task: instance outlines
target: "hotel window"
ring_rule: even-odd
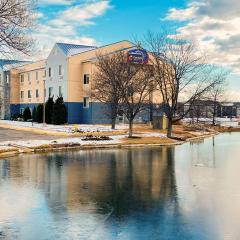
[[[0,73],[0,84],[2,80],[2,75]]]
[[[83,100],[83,107],[85,108],[89,108],[89,97],[84,97]]]
[[[24,97],[24,91],[21,91],[20,94],[21,99],[25,98]]]
[[[31,75],[32,74],[28,73],[28,81],[32,80],[31,79]]]
[[[62,97],[63,93],[62,92],[62,86],[59,86],[59,97]]]
[[[43,77],[46,77],[46,70],[44,70],[43,75]]]
[[[52,97],[53,89],[53,87],[49,87],[49,97]]]
[[[6,82],[8,85],[9,81],[9,75],[7,73],[6,78]]]
[[[32,97],[31,90],[28,90],[28,98],[31,98]]]
[[[21,74],[20,77],[20,81],[23,82],[24,82],[24,74]]]
[[[89,84],[89,74],[84,74],[84,84]]]
[[[48,74],[50,78],[52,75],[52,70],[49,66]]]
[[[59,65],[59,76],[62,76],[63,74],[63,70],[62,72],[63,68],[62,70],[62,65]]]
[[[40,90],[36,89],[36,98],[39,98],[39,91]]]
[[[38,70],[36,73],[36,80],[40,80],[38,78]]]

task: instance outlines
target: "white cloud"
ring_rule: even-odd
[[[194,3],[196,2],[189,4],[187,8],[182,9],[178,9],[174,8],[169,9],[168,15],[163,19],[165,20],[174,20],[183,21],[190,20],[194,18],[197,10],[201,5],[200,3]]]
[[[59,26],[60,25],[76,24],[85,25],[90,25],[95,23],[91,20],[104,14],[105,14],[106,11],[111,8],[109,1],[95,1],[97,2],[88,3],[71,7],[64,11],[58,14],[58,16],[53,20],[49,23],[51,24]]]
[[[70,5],[72,4],[72,0],[40,0],[39,3],[39,4],[52,5]]]
[[[95,24],[94,19],[103,15],[111,8],[110,1],[106,0],[83,0],[80,4],[76,5],[76,0],[74,4],[69,6],[65,9],[57,13],[56,17],[51,19],[47,22],[43,22],[39,23],[38,28],[33,34],[35,38],[39,44],[40,48],[39,52],[36,54],[38,58],[42,58],[46,57],[55,42],[63,42],[76,43],[90,45],[95,45],[97,44],[95,39],[91,37],[79,34],[79,29],[84,26]],[[57,3],[72,2],[74,1],[60,0],[50,0],[51,3]],[[43,18],[45,16],[39,15]],[[40,1],[46,1],[42,0]]]
[[[200,48],[206,51],[209,57],[209,62],[223,65],[231,68],[236,72],[240,73],[240,59],[239,55],[240,51],[240,0],[202,0],[200,1],[193,1],[184,9],[170,9],[165,19],[170,20],[183,21],[188,20],[183,26],[177,29],[177,34],[178,34],[184,37],[196,40],[199,44]]]

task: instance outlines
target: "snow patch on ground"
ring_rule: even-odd
[[[166,138],[166,134],[160,133],[143,133],[145,134],[140,134],[136,136],[145,137],[155,137],[162,138]]]
[[[3,142],[0,144],[7,146],[13,144],[19,146],[32,148],[30,147],[39,147],[44,145],[57,144],[67,144],[78,143],[83,146],[86,145],[105,145],[109,144],[109,145],[113,144],[117,144],[121,142],[121,138],[122,139],[127,136],[125,135],[119,135],[115,136],[111,136],[111,139],[113,140],[97,141],[84,141],[83,138],[65,138],[53,140],[40,140],[22,141],[9,141]]]
[[[20,121],[0,120],[0,124],[12,125],[13,126],[25,128],[29,128],[38,129],[56,132],[73,133],[77,128],[79,132],[89,133],[98,132],[110,132],[118,130],[124,130],[128,128],[128,125],[124,124],[120,124],[116,126],[116,130],[112,130],[110,126],[104,125],[85,125],[81,124],[69,125],[56,125],[46,124],[44,125],[41,123],[24,122]]]
[[[1,145],[9,146],[13,144],[18,146],[31,148],[38,147],[46,145],[63,144],[69,144],[69,145],[78,143],[82,146],[93,145],[109,145],[118,144],[122,143],[122,140],[128,136],[126,135],[112,135],[114,136],[110,136],[111,140],[105,140],[99,141],[93,140],[83,141],[84,137],[67,138],[63,138],[54,140],[44,140],[14,141],[10,141],[2,142]],[[155,133],[146,133],[142,134],[136,134],[133,136],[144,137],[154,137],[165,138],[167,134]]]
[[[216,118],[216,124],[220,124],[221,126],[232,127],[240,127],[239,125],[240,119],[238,118]],[[208,118],[200,118],[198,119],[199,123],[211,124],[212,123],[212,119]],[[186,118],[181,121],[185,122],[189,122],[188,123],[193,121],[193,119],[191,118]],[[194,122],[197,122],[197,119],[194,119]]]

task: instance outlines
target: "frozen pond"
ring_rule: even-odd
[[[21,240],[47,240],[90,239],[109,240],[114,239],[131,240],[148,239],[175,240],[233,240],[240,239],[240,189],[239,185],[240,169],[240,133],[218,135],[200,142],[189,143],[175,147],[123,149],[105,150],[89,150],[59,153],[22,155],[7,159],[0,160],[0,239]]]

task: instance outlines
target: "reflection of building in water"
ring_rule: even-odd
[[[79,160],[72,161],[67,168],[66,172],[67,176],[68,190],[67,196],[68,202],[68,207],[74,207],[74,202],[79,201],[83,202],[88,201],[92,201],[101,205],[108,204],[120,214],[139,207],[144,208],[152,207],[155,203],[158,204],[160,200],[165,200],[176,197],[176,191],[174,171],[174,148],[160,148],[158,149],[118,150],[99,151],[76,153],[72,153],[75,160],[78,155]]]
[[[57,203],[66,203],[66,209],[73,210],[79,208],[79,203],[94,205],[99,208],[110,207],[116,215],[124,215],[131,211],[139,210],[143,211],[153,207],[166,201],[176,201],[176,188],[174,168],[174,148],[146,148],[148,149],[126,150],[99,150],[61,153],[34,155],[23,155],[9,161],[0,161],[1,172],[0,173],[2,178],[8,178],[14,183],[28,183],[41,190],[45,195],[50,207]]]
[[[0,178],[8,178],[11,184],[30,184],[34,187],[40,188],[46,195],[48,199],[50,204],[54,204],[55,201],[65,201],[66,187],[66,181],[64,172],[61,165],[62,157],[60,159],[58,155],[52,154],[43,155],[30,154],[26,154],[18,156],[17,160],[12,159],[8,161],[9,160],[0,161]]]

